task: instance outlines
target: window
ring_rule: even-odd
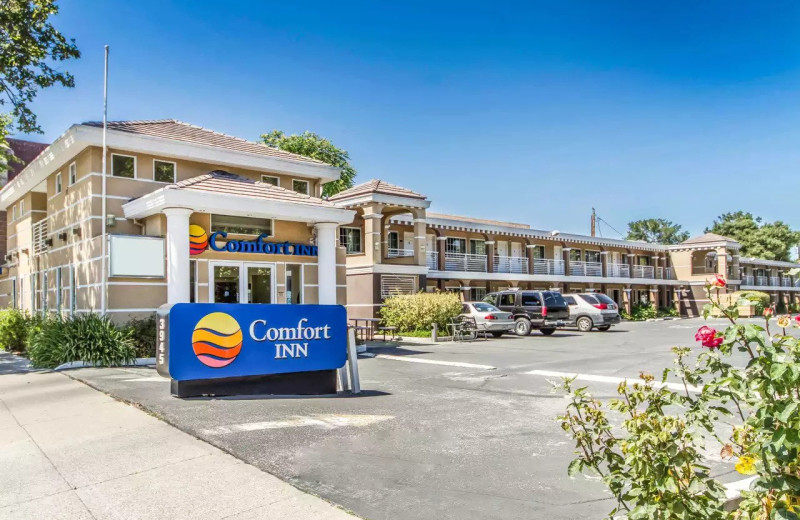
[[[74,266],[70,266],[69,276],[70,294],[70,314],[73,315],[77,308],[77,297],[76,274]]]
[[[466,253],[466,239],[462,238],[446,237],[446,252],[451,253]]]
[[[362,247],[361,228],[345,227],[340,227],[339,233],[340,245],[346,248],[347,254],[357,254],[363,252]]]
[[[302,194],[309,195],[309,182],[304,180],[293,179],[292,183],[292,187],[293,191],[297,192]]]
[[[536,293],[522,293],[522,306],[541,306],[541,301],[539,297]]]
[[[541,245],[537,245],[532,248],[533,259],[544,259],[545,257],[545,247]]]
[[[56,174],[55,179],[55,193],[59,195],[62,191],[62,175],[60,172]]]
[[[565,302],[569,305],[576,305],[577,303],[574,297],[572,296],[564,296],[564,298]]]
[[[278,186],[280,185],[279,178],[274,176],[265,175],[261,175],[261,182],[266,184],[270,184],[274,186]]]
[[[496,305],[497,303],[497,295],[495,294],[490,294],[486,296],[485,296],[483,300],[484,301],[492,305]]]
[[[498,306],[515,306],[515,301],[516,293],[504,293],[500,295],[499,302]]]
[[[60,315],[62,308],[62,298],[63,294],[62,293],[63,289],[62,284],[61,268],[59,267],[55,269],[56,281],[56,310]]]
[[[477,255],[485,255],[486,251],[485,240],[471,239],[470,242],[470,253]]]
[[[477,312],[497,312],[498,310],[497,308],[490,304],[486,303],[474,303],[473,306]]]
[[[544,298],[546,306],[566,306],[566,303],[563,297],[559,292],[548,291],[543,293]]]
[[[17,216],[17,207],[18,206],[14,205],[12,207],[12,221],[16,220]]]
[[[581,250],[579,249],[571,249],[569,252],[569,257],[570,261],[580,261],[581,259]]]
[[[392,275],[381,275],[381,297],[385,298],[394,295],[399,294],[404,295],[416,293],[416,276]]]
[[[390,231],[388,234],[388,247],[391,251],[392,249],[396,250],[400,249],[399,233],[395,231]]]
[[[587,250],[586,252],[585,250],[585,258],[586,262],[591,262],[600,263],[601,261],[601,255],[599,251],[591,251]]]
[[[158,182],[173,183],[176,181],[176,164],[177,163],[159,160],[154,160],[154,180]]]
[[[69,165],[68,170],[68,185],[72,185],[76,183],[77,181],[77,167],[75,162],[74,162]]]
[[[470,292],[469,296],[471,301],[482,301],[486,294],[486,288],[477,287],[475,288],[470,288]],[[495,309],[487,310],[481,310],[478,306],[490,307],[486,304],[474,304],[475,308],[480,312],[490,312]]]
[[[287,304],[302,304],[302,264],[286,264],[285,283],[285,296]]]
[[[112,168],[112,175],[117,177],[132,178],[136,178],[136,158],[132,156],[121,155],[117,154],[112,154],[111,158]]]
[[[593,295],[588,294],[584,294],[579,296],[588,303],[592,305],[597,305],[600,303],[598,299]]]
[[[223,231],[230,234],[249,235],[272,235],[272,220],[264,218],[257,218],[221,215],[211,214],[211,224],[212,232],[217,231]]]
[[[25,211],[25,201],[21,199],[19,207],[20,206],[19,214],[20,218],[24,217]]]

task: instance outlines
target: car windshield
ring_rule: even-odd
[[[500,310],[495,307],[494,306],[487,303],[474,303],[473,306],[478,312],[494,312]]]
[[[599,302],[595,295],[585,294],[580,295],[580,297],[584,300],[590,304],[595,305],[599,304]]]
[[[543,292],[545,304],[549,306],[566,306],[567,304],[563,297],[560,293],[550,292]]]
[[[601,303],[612,304],[616,304],[616,302],[608,296],[604,294],[597,294],[596,296],[599,300]]]

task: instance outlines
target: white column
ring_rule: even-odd
[[[167,219],[167,266],[168,304],[181,303],[188,303],[190,299],[190,271],[189,266],[190,254],[189,231],[191,209],[183,208],[169,208],[162,210]]]
[[[317,223],[315,226],[317,234],[318,258],[318,286],[319,304],[337,304],[336,250],[337,242],[336,232],[338,225],[334,223]]]

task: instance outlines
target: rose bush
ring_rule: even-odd
[[[629,519],[674,519],[797,520],[800,513],[800,340],[785,332],[792,320],[779,318],[780,331],[770,331],[770,313],[765,312],[765,325],[738,322],[738,308],[744,301],[722,305],[719,290],[723,286],[716,278],[705,286],[711,301],[704,309],[706,319],[713,308],[730,322],[723,332],[704,325],[694,335],[704,348],[692,365],[688,361],[691,350],[675,347],[675,367],[663,371],[662,383],[672,375],[684,390],[676,391],[655,383],[655,377],[641,373],[640,380],[619,384],[617,398],[604,403],[592,397],[585,387],[573,388],[573,380],[567,377],[559,387],[571,394],[566,412],[558,419],[575,442],[577,458],[569,465],[569,474],[585,471],[599,474],[617,502],[609,517],[622,513]],[[720,456],[732,462],[736,472],[756,476],[733,512],[725,511],[726,496],[722,484],[710,475],[702,453],[713,441],[722,446]],[[800,326],[800,316],[793,323]]]

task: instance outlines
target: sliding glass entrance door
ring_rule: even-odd
[[[274,277],[274,264],[238,262],[218,262],[210,261],[209,266],[210,290],[209,301],[216,303],[260,303],[264,304],[273,303],[275,286]]]

